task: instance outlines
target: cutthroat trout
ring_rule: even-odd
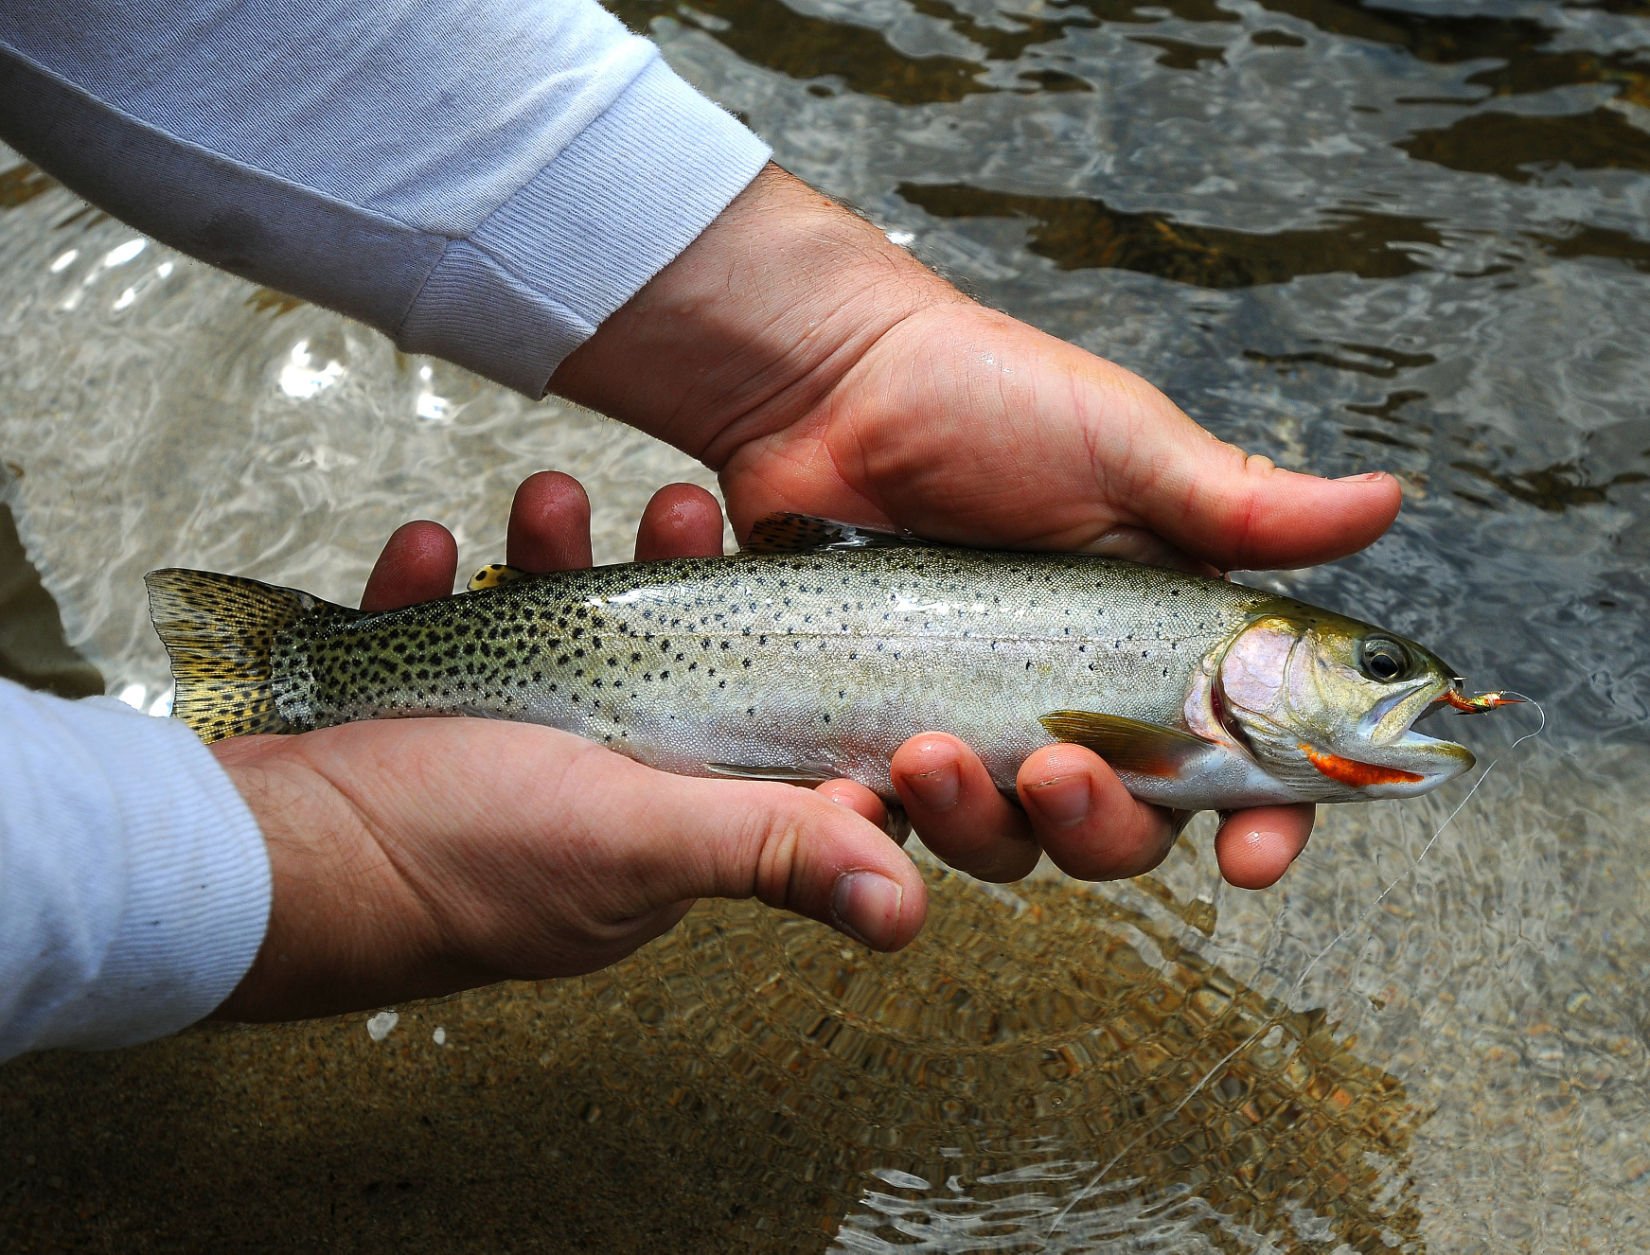
[[[1104,756],[1136,797],[1185,810],[1406,797],[1431,789],[1474,764],[1467,748],[1414,731],[1415,720],[1445,705],[1481,711],[1514,699],[1496,693],[1464,696],[1461,680],[1430,651],[1391,632],[1266,591],[1117,560],[1062,554],[993,552],[941,546],[789,514],[760,523],[746,549],[730,557],[665,560],[521,577],[498,567],[492,588],[375,614],[246,579],[170,568],[147,576],[153,622],[170,655],[177,689],[173,712],[207,741],[245,733],[296,732],[387,716],[472,715],[542,723],[575,733],[673,773],[812,781],[851,777],[894,801],[887,760],[907,737],[945,729],[972,745],[1005,791],[1028,753],[1055,740],[1082,743]]]

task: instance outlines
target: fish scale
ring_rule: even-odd
[[[209,739],[239,731],[299,731],[370,718],[436,714],[498,717],[554,725],[669,771],[804,780],[850,777],[894,799],[887,759],[909,735],[942,728],[975,747],[999,786],[1008,791],[1025,756],[1056,739],[1080,740],[1105,753],[1136,795],[1180,806],[1362,797],[1323,765],[1344,761],[1322,728],[1301,730],[1303,755],[1263,712],[1221,705],[1229,654],[1251,670],[1230,673],[1250,685],[1267,643],[1257,625],[1282,622],[1303,641],[1364,638],[1381,630],[1262,591],[1196,576],[1081,555],[1011,554],[918,544],[806,519],[781,537],[730,557],[674,559],[508,579],[477,592],[389,611],[366,614],[240,578],[170,570],[150,575],[151,605],[180,685],[175,711]],[[1361,679],[1335,720],[1353,728],[1381,695]],[[1452,688],[1441,662],[1407,641],[1425,687]],[[255,654],[242,692],[223,679],[243,653]],[[1465,749],[1421,737],[1458,764]],[[1289,764],[1260,762],[1257,753],[1293,755]]]
[[[544,722],[607,744],[664,741],[645,760],[679,771],[714,763],[768,773],[867,778],[886,791],[888,740],[940,726],[980,745],[1003,747],[987,764],[1006,788],[1023,754],[1051,739],[1035,721],[1041,711],[1088,705],[1102,689],[1108,711],[1158,723],[1175,717],[1178,698],[1159,682],[1172,672],[1161,651],[1185,671],[1232,628],[1192,582],[1178,592],[1174,612],[1140,613],[1137,603],[1111,589],[1091,561],[1039,561],[1033,570],[1007,570],[970,550],[926,555],[888,549],[827,551],[811,557],[678,560],[647,564],[645,584],[632,566],[563,573],[466,595],[460,605],[441,601],[376,615],[319,617],[290,629],[277,652],[276,672],[304,677],[291,694],[277,690],[279,709],[296,726],[311,727],[394,714],[464,712]],[[810,754],[799,760],[795,744],[812,726]],[[1146,635],[1165,649],[1128,648]],[[1202,603],[1202,616],[1178,608]]]

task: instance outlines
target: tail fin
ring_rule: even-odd
[[[146,575],[152,622],[169,654],[176,688],[173,711],[205,742],[251,733],[295,732],[301,730],[280,716],[273,691],[271,653],[279,632],[324,603],[304,593],[240,577],[179,569],[163,569]]]

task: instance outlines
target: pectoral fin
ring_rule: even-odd
[[[476,572],[468,582],[466,591],[473,592],[496,587],[524,577],[529,573],[501,563],[492,563]]]
[[[1068,710],[1042,715],[1039,721],[1048,732],[1058,740],[1083,745],[1101,756],[1114,769],[1167,779],[1184,776],[1219,747],[1181,730],[1118,716]]]

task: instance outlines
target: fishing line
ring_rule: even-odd
[[[1534,698],[1508,691],[1504,696],[1532,706],[1540,718],[1536,728],[1519,736],[1481,771],[1475,781],[1407,866],[1388,882],[1368,905],[1306,964],[1281,1002],[1287,1007],[1292,1004],[1314,969],[1345,940],[1364,925],[1381,904],[1403,881],[1409,879],[1494,770],[1526,741],[1542,735],[1547,721],[1544,709]],[[1229,1051],[1203,1074],[1179,1101],[1150,1126],[1126,1144],[1083,1186],[1054,1217],[1039,1248],[1044,1250],[1074,1209],[1099,1188],[1114,1167],[1132,1150],[1176,1116],[1236,1058],[1280,1023],[1272,1016]]]

